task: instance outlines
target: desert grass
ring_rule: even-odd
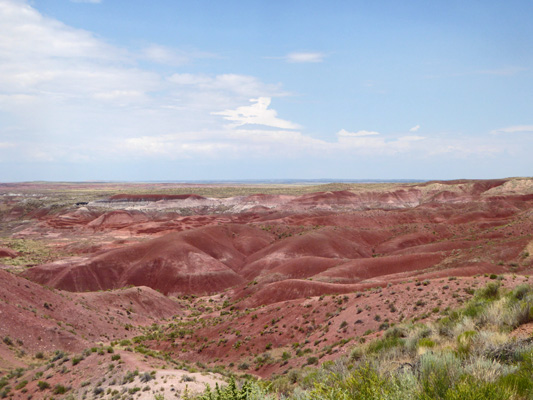
[[[349,354],[335,361],[324,362],[319,368],[308,367],[277,377],[270,381],[248,381],[240,390],[238,386],[231,390],[210,392],[199,398],[209,400],[265,398],[307,400],[330,399],[375,399],[392,400],[396,399],[491,400],[520,400],[533,398],[533,340],[527,338],[519,339],[508,334],[514,329],[533,320],[533,288],[527,285],[520,285],[511,290],[503,290],[497,282],[492,282],[476,292],[472,299],[460,309],[450,311],[437,321],[428,324],[404,323],[389,328],[379,339],[354,347]]]

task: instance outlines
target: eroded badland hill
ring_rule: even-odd
[[[0,184],[0,373],[3,393],[13,398],[133,398],[177,398],[186,390],[202,390],[205,383],[222,382],[229,373],[250,374],[265,378],[336,359],[349,352],[354,344],[372,341],[396,323],[411,321],[427,323],[445,317],[450,310],[465,305],[475,291],[498,278],[502,289],[533,282],[529,277],[533,269],[533,178],[476,181],[435,181],[426,183],[297,185],[224,185],[44,183]]]

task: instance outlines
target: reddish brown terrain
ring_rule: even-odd
[[[442,311],[466,301],[474,290],[499,274],[505,286],[529,281],[533,266],[533,179],[517,178],[496,180],[382,184],[333,184],[318,186],[248,186],[152,184],[0,184],[0,320],[0,372],[25,367],[19,382],[34,374],[57,349],[72,355],[101,345],[121,354],[122,371],[148,366],[151,360],[166,368],[225,369],[266,377],[305,365],[312,354],[322,362],[345,352],[350,342],[370,340],[396,321],[437,319]],[[43,395],[31,380],[24,395],[12,389],[15,398]],[[79,364],[68,366],[74,370],[85,363],[98,364],[98,357],[89,351]],[[71,376],[71,393],[82,393],[81,380]],[[96,387],[89,373],[90,389]]]

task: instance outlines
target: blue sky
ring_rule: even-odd
[[[312,178],[364,179],[440,179],[530,176],[533,168],[533,3],[529,1],[283,1],[248,1],[32,0],[0,0],[0,181],[47,180],[161,180]]]

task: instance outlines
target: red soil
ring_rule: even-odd
[[[8,248],[0,247],[0,258],[16,258],[18,255],[18,253]]]
[[[257,195],[225,199],[226,203],[191,195],[169,198],[142,195],[111,197],[112,212],[90,205],[58,211],[46,208],[28,211],[10,197],[5,199],[0,217],[4,230],[17,237],[41,240],[57,253],[56,261],[27,269],[22,275],[49,288],[0,270],[0,319],[0,336],[16,339],[13,345],[0,344],[0,362],[13,367],[23,362],[15,353],[24,347],[28,351],[63,349],[76,352],[98,341],[107,342],[144,333],[136,327],[174,317],[172,323],[191,324],[185,335],[144,344],[194,362],[250,363],[271,344],[275,352],[290,351],[295,341],[321,355],[321,362],[336,357],[346,349],[341,345],[333,345],[341,340],[374,338],[386,324],[415,317],[425,321],[438,316],[437,308],[456,306],[468,298],[469,289],[486,283],[489,274],[506,274],[505,286],[524,281],[521,276],[533,272],[533,194],[518,190],[528,182],[496,180],[486,181],[431,182],[379,191],[324,191],[301,196]],[[257,368],[256,374],[266,376],[305,363],[305,356]],[[173,200],[187,200],[186,216],[177,212]],[[183,307],[163,294],[209,296],[180,298]],[[513,188],[509,195],[502,189]]]
[[[247,196],[245,201],[264,202],[275,208],[276,201],[287,201],[291,204],[324,205],[358,208],[357,202],[386,204],[385,209],[330,211],[320,210],[303,212],[273,211],[256,213],[247,211],[241,214],[180,216],[174,213],[158,214],[153,212],[117,210],[96,216],[93,211],[81,209],[61,219],[77,223],[93,218],[84,226],[106,232],[125,232],[129,235],[170,233],[155,239],[125,246],[106,246],[112,250],[96,254],[84,261],[74,262],[66,261],[33,267],[24,275],[45,285],[75,291],[102,290],[134,285],[146,285],[167,294],[208,294],[235,287],[237,299],[248,282],[255,279],[258,284],[252,292],[266,290],[266,284],[287,280],[289,285],[298,285],[294,291],[284,289],[289,299],[301,290],[303,298],[311,292],[321,293],[317,285],[304,285],[297,279],[310,279],[324,283],[377,285],[415,275],[446,276],[448,268],[461,275],[473,275],[475,271],[502,272],[501,263],[516,272],[528,265],[520,262],[520,255],[533,236],[530,212],[533,199],[526,195],[480,197],[485,191],[502,185],[505,181],[434,183],[441,189],[423,194],[425,184],[418,187],[379,193],[373,192],[352,193],[348,191],[315,193],[298,197],[263,195]],[[436,202],[435,195],[449,192],[454,204]],[[412,209],[408,204],[420,202],[424,195],[430,200]],[[61,227],[58,216],[52,218],[56,227]],[[271,296],[271,302],[279,297]]]
[[[205,197],[193,194],[176,195],[154,194],[117,194],[109,197],[107,201],[112,202],[150,202],[170,200],[182,200],[191,199],[198,200],[205,199]]]
[[[381,278],[373,282],[382,281],[387,282],[394,279],[394,275],[414,271],[420,271],[425,270],[439,264],[445,258],[445,254],[433,253],[419,253],[410,255],[396,255],[374,258],[361,259],[348,262],[327,270],[316,275],[314,279],[321,280],[327,280],[339,283],[359,283],[374,278]]]
[[[131,225],[135,223],[147,222],[149,219],[145,214],[139,211],[127,211],[120,210],[108,212],[89,222],[86,226],[96,229],[114,228],[116,229],[124,227]]]
[[[0,338],[11,337],[13,350],[36,351],[52,351],[59,349],[70,351],[80,351],[96,341],[107,341],[130,336],[133,331],[126,329],[127,325],[146,325],[182,312],[179,304],[149,288],[144,287],[125,289],[112,292],[90,293],[85,294],[64,292],[42,286],[0,269]],[[2,342],[0,347],[8,355],[6,343]]]
[[[88,261],[73,264],[67,263],[54,263],[35,267],[25,272],[24,276],[43,284],[54,287],[74,291],[90,291],[112,289],[133,285],[137,286],[144,285],[159,290],[165,294],[206,294],[220,291],[243,282],[243,278],[235,272],[244,262],[246,256],[269,243],[272,239],[271,235],[261,230],[243,225],[229,225],[225,226],[200,228],[196,230],[170,234],[145,242],[109,251],[94,257]]]

